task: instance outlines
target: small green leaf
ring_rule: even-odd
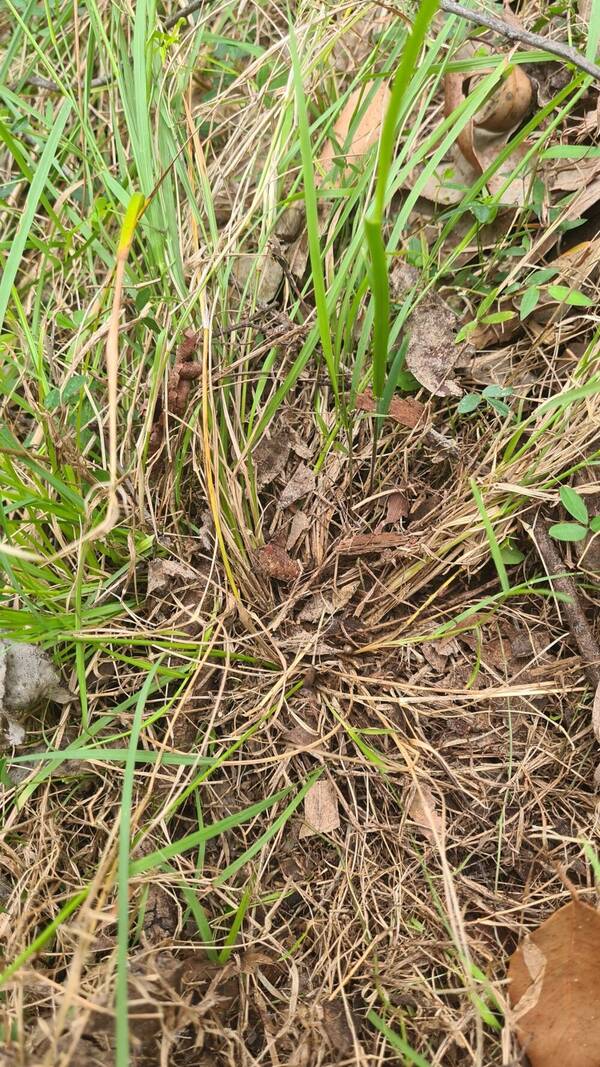
[[[63,387],[61,393],[61,401],[63,404],[67,404],[75,398],[78,398],[86,381],[83,375],[74,374]]]
[[[565,522],[552,525],[549,530],[550,535],[556,539],[568,542],[577,542],[583,540],[587,534],[587,528],[576,523]]]
[[[515,565],[523,561],[525,557],[523,552],[515,546],[511,545],[510,541],[506,541],[500,548],[502,558],[505,564],[510,565]]]
[[[596,533],[600,531],[600,514],[592,518],[589,524],[589,527],[592,532]]]
[[[586,524],[588,523],[588,511],[584,500],[575,490],[568,486],[561,486],[559,492],[560,499],[567,512],[579,522]]]
[[[547,281],[558,273],[558,268],[554,267],[550,267],[534,271],[527,279],[527,283],[528,287],[538,286],[546,283]]]
[[[503,401],[495,398],[486,398],[488,404],[501,415],[506,416],[510,414],[510,409],[508,405]]]
[[[493,399],[491,398],[502,399],[511,396],[513,391],[510,387],[503,387],[496,385],[489,385],[484,388],[482,392],[482,396],[487,399]]]
[[[418,392],[422,387],[418,381],[409,371],[401,370],[398,375],[397,381],[397,385],[400,390],[404,392]]]
[[[482,317],[480,321],[484,324],[493,324],[502,323],[510,320],[516,317],[516,313],[513,311],[501,311],[497,312],[491,313]]]
[[[482,398],[480,394],[471,393],[473,394],[467,394],[461,398],[457,406],[457,413],[462,415],[470,413],[477,409],[481,402]]]
[[[498,210],[497,205],[484,203],[475,201],[469,205],[469,209],[478,222],[483,225],[489,224],[491,222],[495,219]]]
[[[534,310],[538,303],[540,295],[540,289],[534,286],[527,289],[524,294],[520,304],[519,311],[521,320],[524,320]]]
[[[54,411],[60,404],[60,390],[55,387],[51,387],[46,395],[44,402],[45,406],[48,411]]]
[[[571,290],[569,287],[561,285],[548,285],[548,293],[553,299],[573,306],[588,307],[593,305],[593,301],[584,294],[576,290]]]
[[[457,344],[467,339],[472,332],[477,328],[478,324],[477,320],[472,320],[461,327],[461,328],[456,335],[455,342]]]

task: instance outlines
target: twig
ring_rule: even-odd
[[[185,19],[198,10],[203,7],[206,0],[192,0],[194,1],[168,17],[164,22],[164,26],[168,29],[175,25],[180,19]]]
[[[600,82],[600,67],[584,57],[575,49],[563,43],[551,40],[544,36],[505,23],[502,19],[484,12],[468,8],[451,0],[440,0],[440,7],[444,12],[455,15],[476,24],[484,26],[496,32],[511,41],[521,43],[554,55],[574,65]]]
[[[61,91],[60,86],[53,80],[40,76],[31,74],[25,78],[25,83],[44,90],[55,92]],[[90,85],[90,89],[99,88],[109,84],[109,78],[105,76],[99,76],[91,80]]]
[[[542,560],[555,590],[570,598],[560,605],[569,629],[576,642],[583,661],[587,676],[591,684],[596,688],[600,682],[600,649],[592,629],[585,615],[574,579],[568,575],[564,575],[565,566],[557,546],[550,536],[545,523],[540,517],[533,531]]]

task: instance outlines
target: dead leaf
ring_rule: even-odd
[[[455,345],[455,334],[458,324],[457,316],[441,297],[436,292],[429,292],[416,303],[409,317],[406,328],[409,338],[406,360],[406,366],[422,385],[436,396],[462,395],[462,389],[452,377],[452,368],[467,346]],[[397,260],[390,273],[390,284],[393,297],[396,301],[403,300],[409,291],[421,282],[421,273],[402,260]]]
[[[400,491],[394,491],[388,495],[385,523],[392,524],[403,518],[408,517],[409,511],[409,504],[408,499],[405,493]]]
[[[415,822],[421,832],[431,843],[435,843],[435,836],[441,837],[443,830],[443,821],[437,810],[435,798],[431,790],[426,783],[419,784],[409,805],[407,813],[410,819]]]
[[[310,493],[313,493],[316,487],[316,478],[314,472],[306,464],[300,463],[287,484],[283,490],[279,499],[279,508],[285,509],[298,500]]]
[[[567,192],[580,190],[586,187],[597,177],[600,170],[600,160],[596,157],[586,159],[576,160],[560,160],[552,161],[555,165],[549,178],[549,183],[552,191]]]
[[[506,132],[515,128],[530,111],[533,93],[531,81],[521,66],[513,66],[508,75],[493,91],[474,117],[474,126],[488,131],[499,132]],[[476,82],[475,78],[470,84],[470,92],[474,89]]]
[[[458,645],[455,639],[451,639],[424,642],[419,645],[420,650],[429,664],[436,670],[440,672],[444,670],[446,666],[448,658],[458,652]]]
[[[370,98],[352,134],[350,132],[354,115],[364,102],[366,94],[364,89],[359,89],[352,93],[339,115],[332,132],[332,140],[327,141],[315,165],[315,186],[321,186],[336,160],[344,159],[355,166],[360,160],[378,141],[382,123],[390,97],[390,91],[386,82],[380,82]],[[306,268],[309,254],[307,228],[303,229],[289,247],[288,266],[295,277],[302,277]],[[326,201],[319,201],[318,213],[319,233],[323,233],[329,209]]]
[[[182,587],[196,580],[197,576],[193,568],[181,562],[167,559],[154,559],[148,563],[147,596],[160,595],[172,590],[174,586]]]
[[[340,587],[335,588],[330,598],[319,592],[311,596],[298,614],[298,621],[315,623],[324,615],[333,615],[342,610],[349,602],[359,586],[359,581],[354,581]]]
[[[325,176],[336,159],[346,159],[349,163],[354,163],[368,152],[378,141],[382,124],[391,95],[387,83],[381,81],[375,89],[358,121],[349,141],[351,127],[355,115],[364,103],[367,94],[363,87],[354,91],[341,111],[333,128],[333,138],[326,143],[317,163],[317,173]]]
[[[332,832],[340,827],[340,820],[336,790],[328,779],[321,779],[314,783],[306,795],[304,803],[305,824],[300,828],[299,835],[301,839],[319,833],[327,834]]]
[[[245,253],[236,257],[232,271],[232,276],[240,290],[244,289],[249,280],[255,288],[256,301],[266,304],[273,302],[283,280],[283,267],[268,253],[256,254]]]
[[[304,220],[304,214],[300,207],[295,204],[292,204],[285,208],[277,222],[275,228],[275,233],[279,240],[288,244],[297,238]]]
[[[600,914],[593,908],[578,901],[572,901],[556,912],[531,934],[514,952],[509,961],[510,999],[518,1017],[516,1028],[519,1041],[533,1067],[600,1067]],[[524,1001],[533,988],[534,994]]]
[[[285,431],[279,431],[268,438],[264,436],[253,451],[253,458],[255,466],[257,488],[260,489],[272,482],[283,473],[290,451],[289,434]]]
[[[300,611],[297,618],[299,622],[305,622],[314,623],[320,620],[324,616],[329,616],[333,614],[334,608],[332,601],[319,592],[311,596],[303,606]]]
[[[387,416],[402,425],[411,429],[416,427],[420,421],[425,410],[425,406],[413,397],[404,398],[397,396],[393,396],[388,409]],[[368,412],[376,412],[378,405],[370,389],[356,396],[356,409]]]
[[[256,555],[257,566],[261,573],[268,577],[287,582],[295,580],[301,572],[301,566],[299,562],[291,558],[285,548],[275,542],[271,542],[259,549]]]
[[[457,72],[451,72],[446,74],[444,81],[444,111],[447,119],[454,111],[464,103],[465,98],[463,88],[465,78],[464,74]],[[473,120],[469,119],[460,130],[456,142],[463,156],[472,168],[476,175],[483,173],[483,169],[474,150],[473,141]]]
[[[348,1021],[348,1017],[344,1003],[341,999],[336,999],[324,1002],[321,1006],[322,1015],[321,1028],[332,1049],[339,1055],[346,1057],[353,1047],[354,1041],[353,1031]]]
[[[302,535],[310,527],[310,522],[306,514],[302,511],[298,511],[293,515],[291,526],[286,545],[287,550],[290,551],[297,543]]]
[[[473,169],[474,175],[482,174],[505,146],[510,132],[518,126],[530,110],[533,93],[531,81],[522,67],[515,66],[505,79],[498,84],[472,120],[463,127],[456,142],[465,159]],[[465,89],[467,82],[471,93],[476,85],[476,79],[469,79],[465,73],[451,72],[446,75],[444,83],[446,118],[465,101]],[[483,78],[489,72],[482,71],[479,77]],[[490,151],[494,152],[490,159]]]
[[[498,157],[505,147],[511,132],[520,124],[531,108],[533,84],[523,67],[514,67],[505,80],[495,88],[473,119],[463,127],[447,159],[442,160],[424,183],[420,180],[427,161],[418,165],[403,183],[404,187],[411,190],[419,179],[419,196],[437,204],[447,206],[459,203],[463,198],[464,192]],[[528,142],[515,147],[510,156],[502,162],[488,182],[488,190],[505,207],[521,206],[525,203],[529,186],[532,165],[525,165],[524,172],[512,180],[510,177],[517,164],[532,147]],[[447,117],[465,101],[465,89],[472,91],[477,82],[464,73],[450,72],[444,80],[444,109]],[[475,50],[474,42],[468,42],[455,56],[459,59],[469,59]],[[479,77],[483,77],[490,71],[482,71]]]

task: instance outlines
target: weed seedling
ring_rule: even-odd
[[[482,403],[486,403],[500,414],[505,416],[510,414],[510,408],[506,403],[504,399],[512,395],[512,389],[508,387],[502,387],[495,385],[489,385],[483,389],[482,393],[470,393],[463,396],[457,406],[457,413],[461,415],[470,414],[479,408]]]
[[[600,514],[589,519],[587,506],[582,496],[569,486],[562,486],[559,491],[560,499],[568,514],[578,521],[574,522],[567,521],[554,524],[550,527],[549,532],[552,537],[558,540],[569,542],[580,542],[590,533],[597,533],[600,529]]]

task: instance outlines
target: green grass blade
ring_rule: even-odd
[[[498,575],[503,593],[508,593],[510,590],[510,583],[497,538],[485,506],[481,492],[473,479],[470,479],[470,485],[482,522],[488,541],[491,553]]]
[[[398,1033],[391,1029],[379,1015],[373,1009],[368,1012],[367,1017],[368,1021],[373,1025],[383,1034],[390,1045],[397,1051],[403,1054],[406,1063],[414,1065],[414,1067],[431,1067],[430,1062],[413,1049]]]
[[[86,898],[89,892],[89,887],[86,887],[69,900],[60,910],[56,917],[16,958],[0,975],[0,986],[10,979],[15,973],[45,946],[59,927],[73,914]]]
[[[336,397],[339,393],[338,371],[334,354],[320,244],[319,222],[311,140],[306,103],[296,39],[292,26],[290,24],[289,44],[291,56],[302,164],[304,187],[304,194],[310,261],[321,344],[332,388]]]
[[[38,205],[43,192],[49,172],[54,162],[58,146],[71,110],[70,102],[66,99],[57,115],[30,185],[22,215],[12,242],[0,283],[0,331],[2,328],[12,289]]]
[[[155,851],[130,864],[130,875],[134,876],[143,873],[176,856],[180,855],[220,834],[243,824],[270,807],[289,794],[294,786],[289,786],[276,793],[250,806],[237,814],[226,817]]]
[[[394,79],[391,96],[381,130],[377,170],[377,179],[373,206],[365,221],[365,233],[371,261],[371,282],[374,304],[373,369],[373,391],[376,398],[380,399],[383,393],[387,369],[389,334],[390,304],[389,280],[383,231],[383,222],[388,182],[393,156],[397,119],[405,94],[413,75],[416,61],[430,23],[438,7],[438,0],[422,0],[410,34],[404,46],[401,61]]]
[[[255,855],[261,850],[264,846],[285,824],[302,801],[311,787],[321,774],[321,768],[312,774],[301,789],[283,811],[260,838],[222,872],[215,881],[215,885],[219,886],[231,877]]]

